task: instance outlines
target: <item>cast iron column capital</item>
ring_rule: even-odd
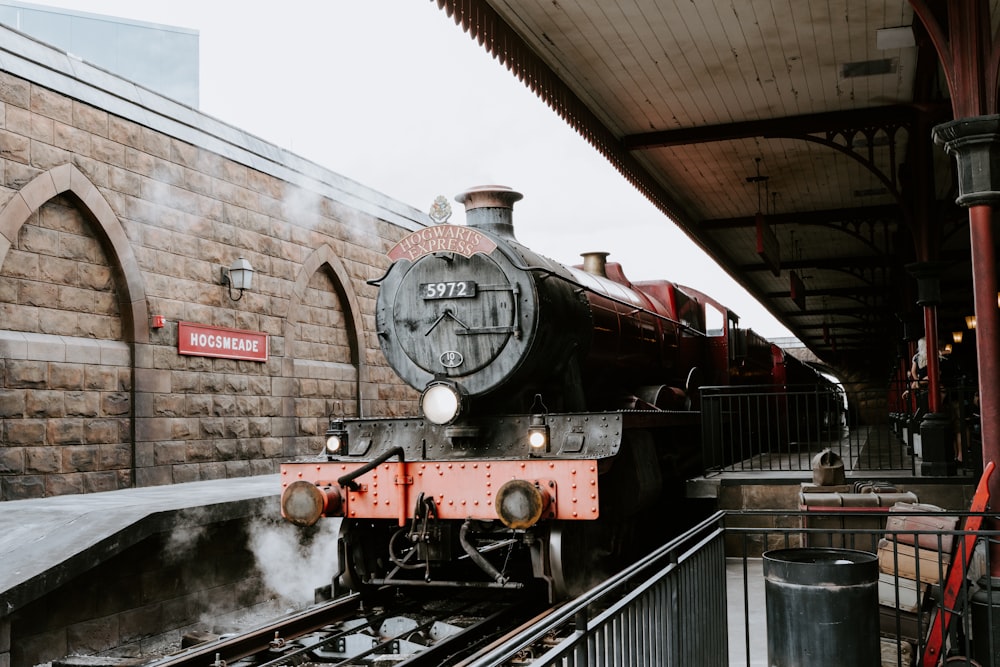
[[[924,307],[939,305],[941,301],[940,284],[940,276],[947,263],[939,261],[926,261],[906,264],[904,268],[918,281],[918,293],[917,304]]]
[[[955,157],[958,169],[959,195],[955,201],[958,205],[967,207],[992,204],[1000,201],[1000,115],[986,115],[960,119],[935,126],[932,130],[933,141],[943,146],[945,152]]]

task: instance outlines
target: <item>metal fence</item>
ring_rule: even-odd
[[[707,667],[722,667],[729,664],[726,650],[729,628],[718,620],[726,616],[726,566],[722,523],[718,514],[692,529],[616,576],[567,604],[470,665],[478,667],[495,667],[499,665],[539,665],[624,667],[677,665]]]
[[[899,470],[915,472],[912,445],[906,442],[890,416],[886,392],[854,392],[849,397],[838,387],[786,387],[777,389],[769,385],[754,386],[717,386],[701,388],[703,458],[707,474],[731,471],[810,471],[813,457],[827,447],[842,457],[846,470]]]
[[[873,664],[901,667],[922,664],[925,651],[937,656],[972,656],[982,665],[1000,665],[1000,591],[990,573],[989,541],[996,545],[999,533],[992,530],[969,532],[962,528],[971,517],[1000,518],[996,515],[859,508],[855,511],[787,512],[764,511],[720,512],[614,578],[558,609],[474,664],[482,667],[499,665],[626,666],[649,665],[762,667],[769,664],[767,586],[762,566],[762,554],[778,549],[850,549],[876,554],[879,564],[878,609],[856,609],[856,614],[878,614],[881,657],[873,657]],[[953,601],[943,593],[951,567],[958,569]],[[938,649],[931,640],[936,632],[943,639]]]

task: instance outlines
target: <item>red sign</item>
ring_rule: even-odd
[[[219,327],[213,327],[181,321],[178,325],[178,354],[266,362],[268,358],[268,337],[265,333]]]
[[[392,260],[408,259],[412,261],[420,257],[437,252],[452,252],[468,257],[478,253],[490,254],[497,246],[495,242],[478,230],[465,226],[444,224],[428,227],[412,232],[400,240],[386,255]]]

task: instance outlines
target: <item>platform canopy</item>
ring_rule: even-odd
[[[973,311],[967,211],[955,206],[954,163],[932,140],[932,127],[951,119],[951,106],[935,52],[908,0],[813,2],[778,0],[667,2],[656,0],[436,0],[445,11],[610,160],[633,183],[814,352],[833,367],[883,375],[909,338],[921,336],[923,323],[912,263],[919,261],[940,276],[941,303],[938,309],[940,338],[949,340]]]

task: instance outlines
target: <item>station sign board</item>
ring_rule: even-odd
[[[203,325],[187,322],[178,322],[178,353],[184,355],[211,357],[265,362],[268,358],[268,335],[261,332]]]

